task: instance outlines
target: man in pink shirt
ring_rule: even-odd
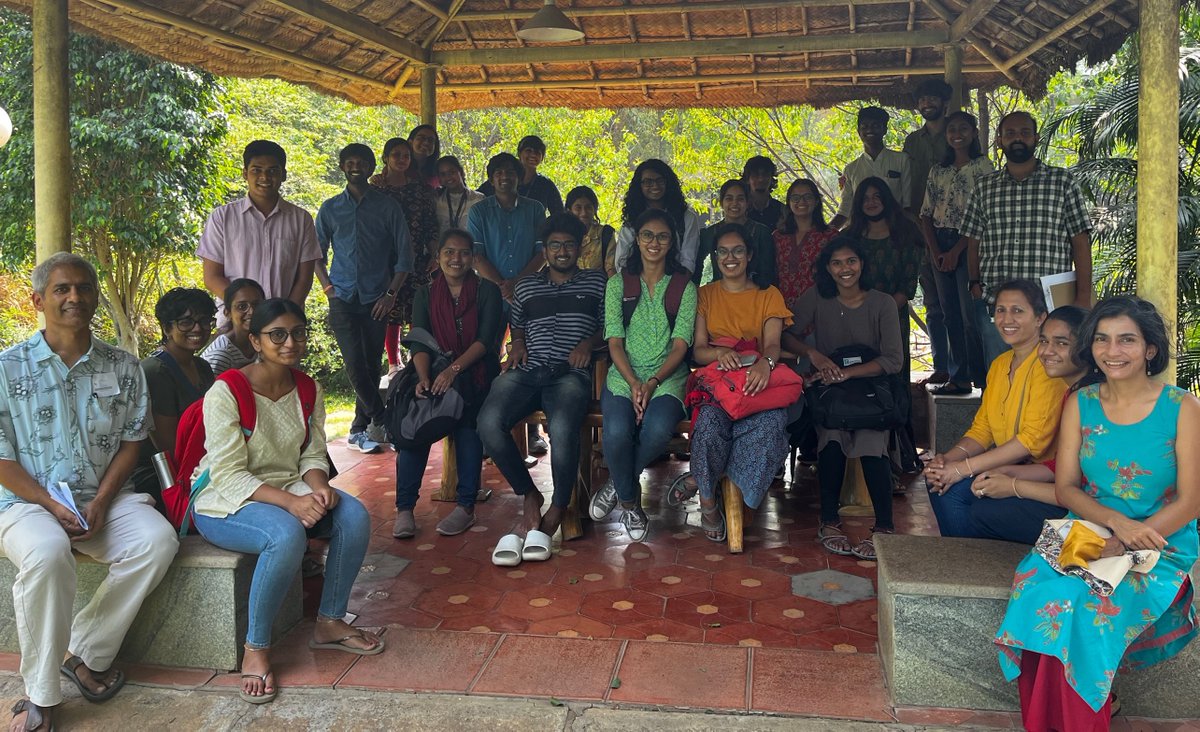
[[[262,285],[266,298],[284,297],[303,307],[312,284],[315,265],[322,257],[312,216],[305,210],[280,198],[280,187],[286,179],[286,153],[276,142],[256,140],[247,145],[243,154],[243,176],[247,183],[247,196],[214,210],[205,225],[196,254],[203,260],[204,285],[217,297],[220,322],[223,327],[225,319],[220,306],[220,298],[231,280],[243,277],[253,279]]]

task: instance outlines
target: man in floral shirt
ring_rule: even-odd
[[[147,432],[148,400],[146,382],[135,357],[94,338],[89,327],[98,305],[98,278],[92,265],[77,255],[60,253],[34,269],[32,304],[45,318],[45,329],[0,354],[0,552],[18,567],[12,590],[21,655],[20,669],[28,697],[12,710],[31,729],[50,726],[51,709],[62,701],[59,672],[71,679],[89,701],[103,701],[116,693],[126,680],[123,673],[110,667],[145,597],[158,585],[179,547],[172,528],[154,507],[152,497],[132,492],[130,477]],[[73,549],[111,566],[89,603],[71,620],[76,584]]]

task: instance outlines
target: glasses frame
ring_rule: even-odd
[[[283,328],[275,328],[271,330],[262,332],[259,337],[264,337],[272,343],[276,345],[282,345],[287,342],[289,336],[295,343],[306,343],[311,335],[311,331],[309,327],[305,326],[299,326],[290,330]]]

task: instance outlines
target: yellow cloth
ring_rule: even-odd
[[[764,322],[770,318],[782,318],[784,328],[792,323],[792,314],[779,290],[772,285],[762,290],[752,287],[741,292],[733,293],[723,290],[720,280],[701,287],[698,293],[697,314],[705,319],[709,342],[721,337],[732,337],[745,340],[754,339],[761,341]]]
[[[1059,556],[1059,565],[1064,568],[1075,567],[1088,568],[1090,562],[1100,558],[1106,540],[1081,521],[1075,521],[1063,543]]]
[[[1064,394],[1069,386],[1061,379],[1048,377],[1034,350],[1019,366],[1010,384],[1008,373],[1015,354],[1010,350],[997,357],[990,367],[981,405],[966,436],[988,449],[1007,442],[1015,437],[1030,453],[1034,461],[1043,461],[1053,457]]]

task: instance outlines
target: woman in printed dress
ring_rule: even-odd
[[[391,196],[402,206],[408,226],[413,253],[412,270],[398,293],[393,307],[388,317],[389,323],[386,334],[385,347],[390,368],[389,377],[395,374],[402,366],[399,355],[399,341],[401,330],[410,323],[413,299],[416,292],[430,283],[431,277],[433,246],[438,236],[439,229],[433,190],[422,175],[411,143],[396,136],[385,143],[383,153],[384,168],[381,173],[371,177],[370,184]]]
[[[797,179],[787,189],[785,213],[773,235],[775,250],[778,286],[788,307],[794,309],[801,295],[814,285],[814,265],[823,247],[838,234],[838,230],[828,226],[825,220],[821,195],[816,183],[808,179]]]
[[[1198,555],[1197,517],[1200,513],[1200,401],[1185,391],[1152,378],[1168,366],[1169,338],[1162,318],[1151,304],[1134,297],[1113,297],[1097,304],[1082,328],[1076,357],[1104,379],[1077,392],[1064,408],[1056,472],[1056,497],[1070,511],[1068,518],[1082,518],[1110,529],[1101,556],[1112,556],[1135,550],[1161,550],[1157,564],[1146,574],[1131,572],[1105,597],[1078,576],[1059,574],[1034,551],[1018,566],[1006,615],[997,636],[1000,663],[1007,679],[1018,679],[1023,721],[1027,730],[1108,730],[1113,707],[1112,682],[1118,670],[1148,666],[1176,655],[1194,637],[1193,590],[1188,575]]]

